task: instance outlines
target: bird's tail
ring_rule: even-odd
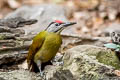
[[[36,72],[34,73],[40,72],[38,67],[36,63],[33,61],[31,61],[31,64],[28,64],[28,69],[32,72]],[[41,65],[41,70],[44,70],[45,66],[48,65],[52,65],[51,61],[47,61],[49,62],[43,63]]]
[[[35,72],[35,73],[39,72],[39,68],[38,68],[36,63],[34,62],[31,63],[31,68],[29,69],[31,72]]]

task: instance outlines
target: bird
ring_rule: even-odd
[[[60,47],[62,43],[62,38],[60,34],[66,27],[76,24],[76,22],[64,22],[60,20],[55,20],[53,21],[48,25],[46,29],[38,33],[33,39],[33,41],[29,48],[28,54],[27,57],[28,70],[32,71],[33,72],[38,72],[38,70],[39,70],[41,77],[43,74],[41,68],[41,66],[42,64],[50,61],[54,58]]]
[[[110,34],[112,43],[119,44],[120,44],[120,32],[116,30],[116,31],[111,32]]]

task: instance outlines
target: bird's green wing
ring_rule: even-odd
[[[27,57],[28,69],[30,69],[33,61],[34,56],[39,49],[40,49],[45,39],[45,37],[47,33],[46,31],[43,31],[41,32],[35,36],[31,45],[29,49],[28,56]]]

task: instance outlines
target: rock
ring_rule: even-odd
[[[20,54],[19,52],[15,51],[10,51],[4,50],[6,51],[1,51],[0,54],[0,67],[3,68],[5,67],[3,66],[7,66],[20,63],[22,60],[25,60],[27,55],[25,54]],[[3,53],[3,54],[2,55],[2,53]]]
[[[48,65],[50,66],[46,66],[44,72],[46,73],[45,78],[47,80],[75,80],[74,76],[73,75],[70,71],[71,70],[64,70],[63,71],[62,66],[56,66],[58,65],[54,66]]]
[[[44,70],[48,72],[44,72],[47,74],[42,78],[41,78],[39,73],[36,73],[30,72],[26,70],[20,69],[21,70],[16,70],[9,72],[0,72],[0,80],[75,80],[72,74],[69,70],[63,70],[59,68],[61,67],[55,66],[47,66],[46,70]]]
[[[104,35],[106,36],[110,36],[110,33],[113,32],[119,32],[120,34],[120,23],[114,22],[116,23],[112,23],[105,28],[103,32]]]
[[[0,77],[1,79],[0,80],[43,80],[41,78],[34,73],[30,73],[29,71],[25,70],[14,70],[16,71],[6,72],[0,72]]]
[[[46,80],[118,80],[120,79],[119,77],[115,75],[114,71],[115,69],[119,69],[120,65],[120,64],[119,60],[115,54],[115,53],[110,50],[105,49],[105,48],[89,45],[80,45],[75,47],[74,47],[66,51],[66,52],[63,58],[64,64],[63,66],[53,65],[47,65],[44,70],[45,76],[44,74],[44,79],[42,79],[43,80],[45,79]],[[40,74],[39,73],[35,74],[36,73],[28,72],[27,70],[23,70],[19,69],[21,70],[16,70],[9,72],[0,72],[0,78],[4,80],[14,80],[12,79],[21,80],[41,80]]]
[[[49,78],[49,80],[75,80],[75,79],[70,71],[71,70],[61,70],[57,71],[56,73],[54,73],[52,78]]]
[[[15,18],[1,19],[0,20],[0,26],[5,26],[13,28],[22,27],[26,25],[29,25],[34,24],[38,21],[34,19],[28,20],[23,19],[25,18],[19,17],[15,17]]]
[[[114,68],[118,69],[119,67],[120,69],[120,62],[116,55],[115,54],[115,53],[110,50],[107,50],[101,47],[98,47],[90,45],[80,45],[78,46],[77,46],[66,51],[66,52],[63,58],[64,63],[63,68],[63,70],[70,70],[70,71],[76,79],[77,80],[111,80],[109,79],[114,80],[118,79],[119,80],[120,78],[117,77],[113,72]]]
[[[31,33],[35,34],[41,31],[42,30],[44,30],[48,25],[48,24],[54,20],[59,19],[57,20],[67,21],[68,14],[69,16],[71,15],[71,11],[68,11],[69,9],[63,6],[56,5],[50,4],[41,4],[43,5],[28,6],[24,6],[20,8],[19,7],[16,11],[9,14],[5,17],[5,19],[17,17],[23,17],[23,18],[28,20],[29,19],[37,19],[38,21],[38,23],[30,26],[29,27],[27,26],[22,29],[24,29],[26,34]]]

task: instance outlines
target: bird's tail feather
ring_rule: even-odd
[[[36,63],[34,62],[32,62],[30,71],[33,72],[37,73],[38,71],[39,73],[39,68],[38,68]]]
[[[39,72],[39,69],[36,63],[32,61],[31,63],[31,67],[28,69],[32,72],[36,72],[35,73]],[[41,70],[44,70],[45,66],[48,65],[52,65],[51,61],[47,61],[49,62],[43,63],[41,65]]]

